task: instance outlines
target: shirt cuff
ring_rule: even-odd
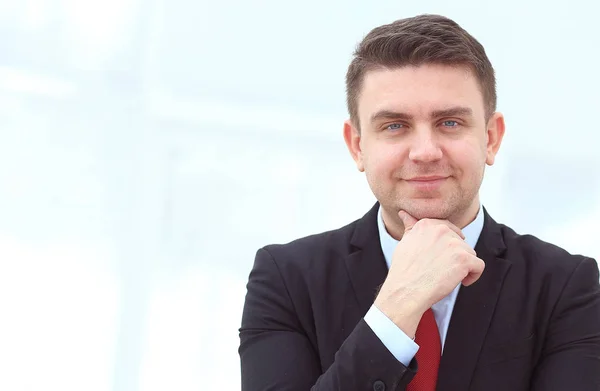
[[[376,335],[397,360],[407,367],[414,357],[419,349],[419,346],[410,338],[390,319],[373,304],[367,313],[364,318],[365,321]]]

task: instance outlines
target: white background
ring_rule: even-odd
[[[420,1],[340,1],[44,0],[0,1],[0,390],[127,391],[239,389],[238,330],[248,274],[258,247],[337,227],[361,217],[375,201],[363,176],[357,172],[341,138],[345,110],[344,75],[354,46],[372,27],[424,12],[451,16],[483,43],[498,73],[499,110],[506,114],[507,132],[497,165],[488,171],[482,192],[483,202],[496,220],[560,245],[570,251],[600,258],[597,227],[600,220],[600,139],[599,6],[589,1]]]

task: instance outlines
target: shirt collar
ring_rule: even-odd
[[[393,253],[399,242],[390,235],[384,225],[381,206],[380,205],[377,219],[380,241],[381,246],[388,268],[390,267]],[[465,237],[465,240],[470,247],[474,248],[482,231],[484,223],[484,214],[481,204],[476,218],[472,222],[462,229],[462,231]]]

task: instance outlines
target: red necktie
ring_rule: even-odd
[[[441,344],[439,332],[433,312],[430,308],[423,315],[416,331],[415,341],[420,347],[416,354],[416,358],[418,365],[417,373],[407,387],[407,391],[435,391],[438,376],[438,372],[441,355]]]

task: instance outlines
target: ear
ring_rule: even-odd
[[[349,119],[344,122],[343,132],[345,141],[348,149],[357,166],[357,167],[360,172],[364,172],[364,167],[361,148],[360,142],[361,140],[361,135],[359,129],[353,125],[353,123]]]
[[[496,155],[498,152],[504,136],[505,130],[505,124],[503,114],[496,112],[492,116],[488,122],[487,127],[487,132],[486,139],[487,137],[486,154],[486,163],[490,166],[494,164]]]

